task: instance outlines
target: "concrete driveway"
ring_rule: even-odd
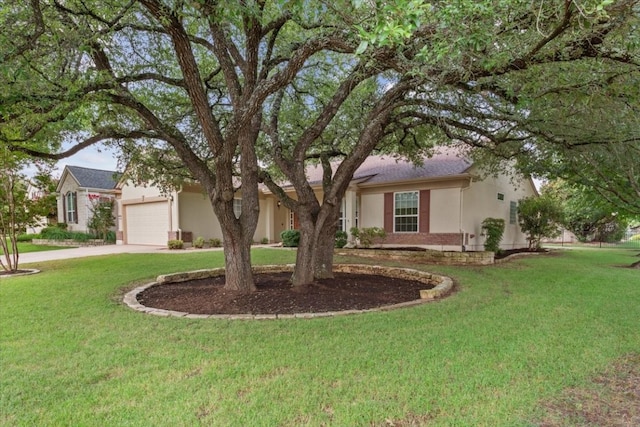
[[[19,255],[19,261],[20,265],[30,263],[75,258],[113,254],[130,253],[159,253],[160,251],[169,252],[165,246],[129,245],[105,245],[101,246],[84,247],[65,249],[37,252],[24,253]]]

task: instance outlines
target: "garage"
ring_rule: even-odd
[[[161,201],[159,202],[144,203],[125,205],[126,231],[126,240],[127,244],[153,245],[167,245],[169,226],[169,210],[167,201]]]

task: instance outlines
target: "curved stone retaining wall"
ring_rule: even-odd
[[[446,296],[453,288],[453,282],[451,278],[417,270],[402,268],[353,264],[339,264],[334,266],[334,272],[381,275],[387,277],[414,280],[424,283],[432,288],[420,291],[420,299],[392,305],[365,310],[351,310],[332,312],[263,315],[258,314],[232,315],[221,314],[215,315],[192,314],[143,306],[137,299],[137,295],[149,287],[165,284],[217,277],[225,274],[224,268],[199,270],[162,275],[157,277],[156,281],[137,287],[129,292],[124,297],[123,302],[133,309],[138,311],[161,316],[172,316],[190,318],[199,318],[259,320],[267,319],[306,318],[325,317],[368,312],[383,311],[415,305]],[[282,265],[256,266],[253,269],[254,273],[283,272],[293,272],[294,264]]]
[[[402,250],[380,249],[370,249],[344,248],[335,250],[335,254],[340,255],[347,256],[351,255],[363,257],[411,261],[434,264],[449,265],[489,265],[494,263],[494,253],[489,251],[471,252],[439,251],[432,250],[420,251]]]

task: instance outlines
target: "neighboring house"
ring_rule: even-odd
[[[106,200],[114,200],[118,191],[116,187],[119,176],[117,172],[113,171],[93,169],[75,166],[65,166],[56,190],[57,194],[58,222],[67,224],[67,229],[71,231],[89,232],[87,224],[91,217],[93,208],[98,202]]]
[[[516,185],[508,175],[478,179],[480,172],[470,161],[448,150],[425,159],[423,165],[416,167],[412,163],[387,156],[371,156],[358,169],[344,198],[339,227],[347,232],[353,227],[382,227],[388,232],[384,244],[421,246],[441,250],[482,250],[484,241],[481,228],[482,221],[488,217],[503,218],[506,225],[501,247],[508,249],[528,246],[525,235],[520,231],[517,219],[517,201],[525,197],[538,194],[531,179],[522,179]],[[165,245],[168,239],[179,238],[188,243],[197,237],[222,239],[222,233],[208,198],[198,185],[185,186],[180,190],[165,195],[156,186],[138,187],[126,182],[120,182],[118,242],[126,244],[150,244]],[[271,242],[279,242],[282,230],[298,228],[297,217],[286,208],[265,188],[260,189],[260,218],[254,237],[255,242],[266,238]],[[321,201],[322,197],[320,167],[309,167],[307,176]],[[294,189],[284,187],[293,197]],[[241,200],[238,194],[238,210]]]

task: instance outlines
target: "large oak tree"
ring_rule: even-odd
[[[4,6],[2,40],[4,102],[1,123],[22,129],[18,135],[1,133],[3,141],[14,149],[57,159],[98,141],[119,142],[142,177],[196,179],[203,185],[223,229],[228,288],[246,291],[254,289],[250,265],[250,245],[258,219],[258,185],[261,180],[301,219],[302,235],[294,284],[332,275],[332,246],[341,200],[356,169],[373,150],[414,153],[428,147],[427,141],[453,139],[509,157],[526,152],[535,154],[544,143],[568,149],[594,143],[617,143],[622,134],[608,126],[596,126],[589,118],[600,107],[591,96],[594,87],[616,108],[627,106],[617,118],[629,138],[637,138],[637,128],[628,125],[638,105],[638,1],[481,1],[425,2],[409,0],[395,2],[353,1],[316,2],[273,0],[162,2],[157,0],[89,2],[33,0]],[[69,152],[39,153],[26,142],[34,135],[56,125],[79,140]],[[323,200],[318,202],[304,174],[311,161],[324,167]],[[233,199],[241,184],[243,213],[237,219],[233,212]],[[297,196],[289,197],[282,189],[282,179],[293,185]]]

